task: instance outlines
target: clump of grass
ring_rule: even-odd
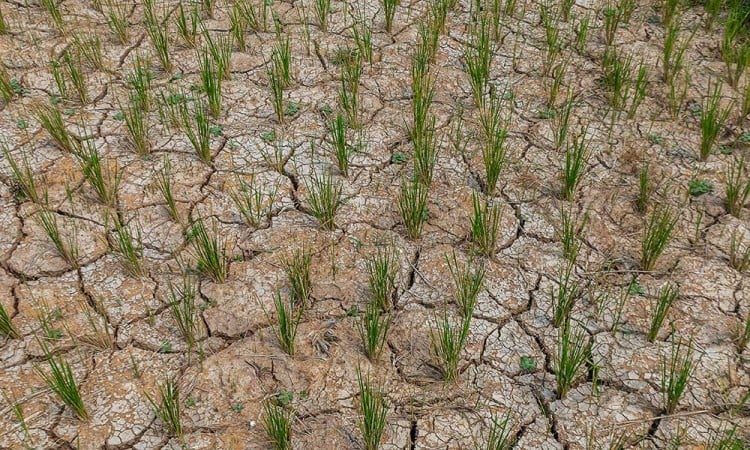
[[[648,271],[652,270],[656,262],[665,249],[670,240],[678,218],[676,213],[667,205],[660,205],[651,214],[645,224],[642,242],[641,261],[641,265],[642,269]]]
[[[651,201],[651,196],[654,190],[654,185],[650,178],[650,168],[648,164],[645,164],[641,169],[639,173],[639,187],[638,194],[636,198],[636,210],[640,212],[645,212]]]
[[[203,102],[197,102],[193,111],[189,109],[188,105],[184,103],[180,105],[180,119],[182,128],[200,160],[206,164],[212,164],[212,157],[210,144],[211,134],[211,126],[209,118],[207,114],[206,107]]]
[[[198,25],[202,24],[197,5],[193,5],[189,13],[186,14],[185,9],[182,2],[180,2],[175,17],[175,24],[179,35],[188,47],[195,48],[198,34]]]
[[[362,57],[358,51],[354,51],[342,60],[341,71],[341,86],[339,92],[339,102],[341,107],[345,112],[348,125],[354,128],[359,128],[360,124],[359,117],[359,89],[360,81],[363,69],[362,64]]]
[[[129,25],[128,21],[126,4],[117,0],[106,0],[106,8],[103,12],[108,27],[121,45],[127,44],[128,40],[128,29]]]
[[[398,200],[398,206],[402,220],[406,228],[407,236],[411,239],[417,239],[421,236],[423,225],[427,218],[427,196],[428,192],[427,187],[422,184],[415,178],[411,181],[402,180],[401,193]]]
[[[395,279],[398,271],[396,255],[391,247],[381,247],[379,246],[374,254],[367,260],[366,264],[368,275],[368,281],[372,297],[372,301],[382,310],[390,309],[391,305],[391,300],[395,287]]]
[[[23,156],[22,164],[19,164],[11,154],[6,144],[0,141],[0,150],[8,162],[10,166],[14,181],[20,190],[24,197],[39,205],[40,203],[40,198],[36,180],[30,166],[25,154]]]
[[[17,81],[11,78],[4,63],[0,60],[0,98],[7,104],[16,96],[17,92],[16,86],[18,86]]]
[[[0,334],[10,339],[17,339],[21,336],[14,324],[10,316],[2,303],[0,303]]]
[[[277,36],[277,42],[272,50],[272,55],[271,59],[274,70],[282,82],[283,87],[287,87],[292,84],[291,57],[291,46],[289,36],[282,36],[277,22],[277,28],[276,32]]]
[[[62,150],[68,153],[75,154],[79,144],[77,138],[70,134],[65,125],[61,113],[59,109],[49,105],[38,105],[33,108],[32,112],[35,117],[40,123],[43,129],[48,132],[57,146]]]
[[[683,394],[693,374],[695,367],[695,363],[693,359],[693,350],[692,339],[685,344],[682,339],[676,340],[673,337],[669,357],[662,358],[661,371],[661,386],[663,398],[665,414],[670,415],[674,413]]]
[[[358,331],[363,343],[366,355],[370,361],[377,361],[382,353],[387,338],[387,334],[390,327],[392,317],[390,312],[384,312],[373,298],[367,305],[364,313],[358,325]]]
[[[312,292],[311,270],[312,258],[312,253],[308,248],[303,246],[294,250],[290,255],[282,259],[282,264],[290,283],[291,291],[291,297],[293,302],[306,303]]]
[[[573,138],[572,142],[567,142],[565,153],[565,160],[562,169],[561,177],[562,179],[562,198],[570,202],[574,199],[575,193],[582,180],[584,174],[586,170],[591,153],[590,144],[590,140],[587,140],[586,130],[582,130],[579,135]]]
[[[230,32],[237,47],[240,52],[246,51],[247,46],[245,36],[248,26],[247,16],[244,14],[242,2],[239,3],[234,3],[229,11],[230,23]]]
[[[480,120],[484,130],[485,142],[482,148],[482,155],[485,171],[486,178],[485,191],[486,195],[493,195],[496,189],[500,174],[506,163],[507,155],[506,157],[507,150],[505,146],[505,142],[507,135],[507,119],[504,118],[502,112],[503,104],[502,97],[498,94],[494,92],[490,94],[488,102],[484,109],[480,113]]]
[[[131,91],[131,97],[130,95],[131,104],[135,105],[145,111],[151,110],[151,83],[153,76],[150,70],[150,63],[148,59],[138,55],[135,59],[132,71],[127,75],[126,79]]]
[[[208,100],[208,105],[211,116],[215,118],[219,117],[221,113],[222,97],[222,78],[215,61],[207,50],[198,51],[199,70],[202,88]]]
[[[728,212],[735,217],[740,218],[744,205],[750,196],[750,177],[745,173],[746,169],[744,155],[738,158],[735,158],[732,164],[730,164],[726,179],[726,186],[725,190],[726,200],[725,205]]]
[[[134,233],[130,226],[123,224],[116,214],[114,217],[114,241],[112,247],[114,252],[119,255],[127,272],[133,276],[138,277],[144,274],[143,260],[143,247],[139,228]]]
[[[458,376],[460,359],[467,340],[473,310],[463,314],[463,318],[456,323],[450,319],[446,308],[443,313],[441,319],[434,319],[431,325],[430,332],[430,341],[432,354],[437,366],[446,382],[454,381]]]
[[[464,58],[467,72],[469,76],[475,105],[480,108],[484,106],[484,100],[488,85],[491,67],[492,55],[490,32],[490,24],[486,14],[481,14],[476,23],[472,25],[470,32],[470,39],[467,43],[464,49]]]
[[[557,395],[558,399],[564,398],[579,377],[579,371],[584,365],[591,352],[592,345],[585,330],[581,328],[572,329],[571,319],[567,317],[559,331],[557,348],[557,352],[555,360],[555,370],[557,389]]]
[[[328,19],[331,12],[331,0],[315,0],[314,5],[314,12],[321,30],[325,33],[327,31]]]
[[[92,138],[81,141],[79,148],[75,153],[76,158],[83,175],[96,194],[100,202],[106,206],[111,207],[115,207],[117,203],[117,196],[121,175],[115,163],[102,158]]]
[[[553,323],[556,328],[566,323],[569,318],[575,302],[582,293],[582,288],[578,281],[573,276],[574,262],[570,261],[559,271],[557,289],[551,292],[553,316]]]
[[[341,197],[343,188],[341,182],[334,182],[332,175],[326,173],[319,175],[313,172],[308,183],[306,183],[306,187],[309,193],[309,200],[311,212],[318,220],[323,228],[329,230],[335,230],[335,223],[334,221],[336,213],[343,202]]]
[[[648,342],[654,342],[670,308],[674,301],[678,297],[679,293],[678,288],[670,283],[666,283],[662,288],[652,311],[651,317],[652,319],[647,338]]]
[[[75,231],[69,234],[63,234],[60,229],[57,219],[57,214],[46,207],[48,206],[41,206],[36,215],[39,224],[52,242],[59,255],[69,264],[74,268],[78,268],[79,264],[79,251],[77,239]],[[44,203],[47,204],[46,193]]]
[[[478,295],[483,286],[485,271],[484,265],[479,265],[479,267],[472,269],[472,260],[462,265],[458,261],[454,250],[450,259],[446,253],[445,257],[446,263],[451,274],[455,286],[454,299],[465,321],[470,319],[476,305]]]
[[[199,319],[197,306],[195,302],[196,298],[196,287],[193,279],[187,276],[183,278],[181,287],[176,287],[169,283],[169,302],[171,314],[181,334],[185,340],[191,350],[197,341],[197,335],[199,328]]]
[[[39,367],[35,365],[35,370],[48,386],[76,415],[80,420],[87,421],[89,417],[88,412],[83,402],[78,384],[73,374],[70,364],[60,355],[55,356],[50,351],[46,344],[42,340],[38,340],[49,366],[49,372],[44,371]]]
[[[372,65],[373,58],[372,30],[363,13],[359,20],[352,27],[352,35],[359,53],[362,55],[363,60]]]
[[[274,300],[274,304],[277,316],[277,322],[276,333],[279,344],[284,352],[292,356],[295,354],[295,341],[297,330],[304,308],[303,304],[296,302],[294,296],[286,303],[282,298],[280,292],[277,292]]]
[[[711,153],[718,137],[726,122],[731,110],[731,105],[721,109],[721,91],[722,83],[718,82],[712,85],[709,81],[708,93],[709,91],[709,96],[705,98],[702,106],[700,119],[701,129],[700,160],[705,161]]]
[[[83,58],[92,68],[99,70],[105,70],[101,39],[96,34],[90,33],[86,34],[73,34],[72,43],[76,50],[76,54]]]
[[[271,101],[276,117],[277,122],[280,124],[284,123],[285,110],[284,105],[284,83],[275,66],[267,67],[267,74],[272,96]]]
[[[515,440],[512,436],[513,430],[513,424],[509,411],[502,420],[496,415],[492,415],[485,447],[488,450],[511,450],[515,444]]]
[[[740,273],[743,273],[749,269],[750,269],[750,242],[745,242],[744,237],[740,234],[739,230],[734,230],[730,239],[729,254],[729,262],[731,267],[732,267]]]
[[[585,53],[588,36],[590,25],[591,16],[587,13],[586,15],[579,19],[576,25],[575,32],[576,38],[575,43],[575,47],[578,53],[582,55]]]
[[[181,219],[178,212],[175,199],[172,191],[171,170],[171,162],[168,156],[165,156],[164,160],[164,164],[161,170],[156,174],[156,181],[157,187],[165,201],[167,210],[171,218],[177,223],[181,223]]]
[[[329,124],[329,129],[330,137],[333,147],[334,154],[339,169],[345,177],[348,177],[350,158],[357,148],[347,143],[347,124],[343,114],[339,111],[336,115],[335,119],[331,120]]]
[[[490,204],[489,200],[481,201],[479,193],[474,192],[472,197],[473,213],[470,219],[471,223],[471,239],[474,250],[480,254],[490,258],[494,257],[497,241],[498,230],[500,223],[501,211],[499,206]]]
[[[586,213],[581,217],[574,213],[573,206],[566,208],[563,204],[560,209],[561,221],[560,237],[563,245],[563,255],[569,262],[575,262],[583,242],[581,237],[588,221],[588,214]]]
[[[169,36],[166,24],[158,18],[154,9],[154,0],[144,0],[144,25],[154,48],[156,50],[157,56],[164,70],[168,73],[172,71],[173,67],[170,54],[169,45]]]
[[[167,430],[170,435],[180,438],[183,436],[183,429],[181,419],[181,407],[179,386],[176,380],[169,378],[164,381],[164,383],[158,386],[158,398],[155,399],[147,393],[145,394],[155,413]]]
[[[662,77],[668,86],[673,86],[676,78],[684,66],[686,51],[694,35],[695,31],[687,38],[680,40],[680,27],[678,22],[673,22],[666,25],[662,56]]]
[[[55,26],[59,31],[64,31],[65,23],[59,6],[62,2],[58,0],[40,0],[41,6],[47,11]]]
[[[218,283],[222,283],[226,280],[228,269],[228,262],[226,254],[226,243],[218,237],[216,233],[212,235],[208,232],[202,219],[199,219],[193,223],[189,231],[188,240],[192,245],[197,262],[197,270],[207,275]]]
[[[400,0],[382,0],[384,22],[385,24],[385,29],[387,33],[391,33],[393,28],[393,22],[395,14],[396,8],[400,3]]]
[[[610,48],[606,50],[603,59],[604,75],[603,81],[609,90],[610,94],[609,99],[610,107],[616,111],[623,109],[631,95],[631,89],[633,86],[633,80],[632,75],[633,67],[632,56],[630,55],[624,57],[618,54],[614,48]]]
[[[263,422],[265,430],[271,441],[272,445],[275,450],[292,450],[292,424],[293,414],[274,398],[268,398],[263,403],[263,412],[264,410]]]
[[[631,104],[627,115],[628,119],[633,119],[635,116],[639,107],[645,98],[647,93],[646,91],[649,83],[647,66],[642,59],[637,70],[635,78],[633,82],[633,93],[631,97]]]
[[[142,105],[139,101],[134,101],[136,97],[131,97],[131,102],[125,107],[120,107],[125,124],[130,136],[131,142],[136,151],[140,156],[144,157],[149,155],[151,150],[151,146],[149,134],[149,129],[148,116]]]
[[[359,427],[363,437],[365,450],[377,450],[382,439],[387,421],[389,406],[382,388],[373,386],[369,380],[369,376],[363,377],[361,372],[358,368],[357,374],[357,378],[359,390],[360,417]]]
[[[278,184],[274,185],[266,192],[253,180],[250,184],[241,179],[239,179],[240,186],[239,190],[230,192],[230,197],[238,209],[245,222],[250,226],[256,228],[260,226],[263,221],[270,218],[275,200],[278,192]]]
[[[214,39],[204,26],[203,34],[207,50],[213,60],[218,76],[225,81],[231,79],[231,70],[230,63],[234,45],[232,41],[232,34],[227,35],[221,34]],[[219,83],[219,91],[221,86]]]

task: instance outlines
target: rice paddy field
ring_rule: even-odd
[[[0,11],[0,449],[750,449],[750,6],[742,0],[199,0],[3,0]]]

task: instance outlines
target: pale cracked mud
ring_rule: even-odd
[[[0,137],[18,162],[26,157],[36,179],[46,184],[51,207],[66,232],[74,230],[80,247],[80,267],[75,269],[59,256],[36,219],[37,205],[21,196],[6,159],[0,159],[0,299],[22,337],[0,340],[0,389],[22,405],[29,431],[26,435],[6,402],[0,406],[0,448],[173,448],[212,449],[271,448],[262,426],[262,400],[281,392],[292,394],[294,448],[361,448],[356,373],[359,367],[384,387],[390,408],[381,449],[481,448],[491,417],[510,413],[517,449],[607,448],[613,436],[624,435],[632,448],[702,448],[715,436],[735,426],[739,437],[750,434],[750,410],[739,405],[750,387],[750,353],[737,351],[736,331],[750,312],[749,279],[728,264],[730,237],[735,229],[750,241],[750,210],[735,218],[723,209],[725,174],[733,157],[718,151],[699,163],[700,126],[689,105],[700,105],[710,78],[724,73],[718,50],[721,32],[702,28],[703,8],[686,8],[681,21],[696,33],[685,55],[693,77],[679,118],[671,118],[659,69],[664,29],[651,2],[642,4],[617,34],[616,46],[635,50],[649,64],[649,92],[635,119],[620,118],[609,131],[606,96],[601,84],[602,2],[582,1],[573,6],[574,17],[593,17],[586,51],[563,50],[570,63],[561,89],[579,94],[573,128],[588,123],[594,151],[572,206],[589,217],[574,276],[589,286],[571,312],[594,344],[591,359],[599,368],[596,379],[590,362],[565,397],[556,397],[554,364],[558,331],[551,323],[551,297],[562,264],[559,176],[563,155],[552,143],[553,120],[545,118],[545,80],[539,75],[545,38],[537,1],[519,2],[515,19],[506,20],[492,66],[492,82],[512,88],[512,119],[506,144],[510,158],[493,199],[503,210],[495,258],[484,261],[487,272],[455,383],[443,383],[430,354],[430,323],[445,307],[454,314],[453,287],[444,256],[454,250],[462,261],[470,256],[471,193],[481,189],[484,177],[478,119],[461,51],[468,38],[469,1],[460,1],[448,15],[433,66],[437,89],[432,107],[441,144],[428,201],[429,216],[420,239],[408,240],[396,205],[402,179],[413,172],[408,128],[411,118],[410,57],[428,2],[403,0],[396,10],[393,32],[386,34],[379,2],[345,3],[334,0],[327,32],[315,25],[311,3],[277,1],[271,6],[291,38],[293,83],[284,95],[300,108],[283,126],[275,122],[265,67],[276,39],[274,32],[246,32],[247,50],[231,54],[231,79],[224,82],[223,105],[209,165],[199,161],[182,132],[167,129],[150,112],[152,153],[144,158],[134,152],[119,112],[128,95],[125,80],[137,55],[150,55],[154,69],[160,67],[143,25],[143,4],[125,1],[129,33],[127,45],[118,44],[91,2],[66,0],[59,4],[69,32],[61,35],[38,2],[14,0],[0,3],[10,31],[0,36],[1,60],[26,91],[0,107]],[[123,174],[115,208],[142,233],[146,274],[132,277],[110,248],[113,226],[71,155],[60,151],[30,112],[57,92],[48,62],[71,43],[71,31],[95,33],[102,39],[106,71],[86,69],[89,104],[62,103],[71,131],[84,124],[103,156]],[[178,212],[187,222],[202,216],[227,242],[229,273],[225,283],[199,279],[200,329],[198,347],[190,354],[166,305],[169,282],[179,283],[181,268],[195,265],[180,225],[171,219],[156,185],[166,155],[170,158]],[[326,143],[326,110],[335,110],[340,83],[336,49],[353,45],[351,12],[360,7],[373,28],[374,62],[364,65],[360,88],[364,146],[354,155],[348,178],[339,173]],[[399,266],[393,321],[380,362],[366,360],[356,326],[369,295],[365,262],[377,243],[388,241],[397,249]],[[634,208],[639,168],[647,161],[680,214],[674,238],[652,272],[640,272],[638,264],[644,216]],[[293,358],[281,351],[274,333],[273,295],[289,293],[281,257],[304,245],[313,249],[311,306],[302,319]],[[669,354],[672,337],[694,338],[696,370],[674,414],[663,416],[661,360]],[[91,419],[82,422],[49,390],[34,368],[47,368],[37,337],[70,362]],[[335,219],[336,231],[324,231],[310,212],[305,181],[312,172],[330,171],[343,187],[344,202]],[[254,229],[244,222],[228,194],[252,174],[266,186],[280,186],[270,221]],[[180,381],[184,440],[170,438],[145,397],[169,376]],[[175,66],[171,75],[156,69],[153,92],[198,84],[196,56],[173,32],[169,44]],[[646,340],[654,294],[668,280],[681,290],[655,343]],[[614,305],[596,305],[596,290],[629,291],[616,331]],[[215,36],[229,32],[228,5],[221,1],[205,25]],[[742,121],[734,112],[718,143],[738,142]],[[263,157],[275,151],[266,134],[273,131],[286,160],[279,171]],[[459,154],[449,138],[461,112],[467,149]],[[712,181],[714,192],[688,197],[686,185],[693,178]],[[46,308],[60,337],[42,337],[38,318]],[[111,342],[97,340],[89,318],[111,334]],[[574,40],[573,19],[560,25],[565,43]],[[177,2],[164,2],[172,32]],[[746,151],[741,142],[731,148],[736,155]],[[738,96],[725,82],[725,97]]]

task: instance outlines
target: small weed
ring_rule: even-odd
[[[512,436],[513,430],[513,423],[509,412],[502,419],[494,414],[492,415],[485,447],[488,450],[511,450],[515,444],[515,440]]]
[[[262,188],[254,179],[250,184],[240,178],[240,190],[230,192],[230,197],[239,210],[242,217],[249,226],[256,228],[260,226],[264,220],[269,219],[273,210],[273,205],[278,193],[278,184],[272,185],[268,191],[264,192]]]
[[[529,356],[521,356],[520,363],[520,369],[524,372],[528,373],[534,371],[536,368],[536,362],[534,358]]]
[[[696,197],[702,195],[713,192],[714,186],[712,182],[708,180],[703,180],[694,178],[688,181],[688,191],[689,195]]]
[[[170,378],[158,386],[158,399],[156,400],[146,392],[145,394],[155,413],[166,428],[170,435],[180,438],[183,436],[183,429],[181,419],[181,408],[179,386],[176,380]]]
[[[363,377],[361,372],[358,368],[357,374],[357,378],[359,390],[359,399],[361,419],[360,418],[359,427],[363,437],[365,450],[376,450],[380,447],[380,443],[382,439],[387,421],[389,406],[382,388],[373,386],[370,381],[369,376]]]

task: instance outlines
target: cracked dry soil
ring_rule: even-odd
[[[271,448],[263,426],[263,401],[282,394],[293,415],[293,448],[364,448],[359,428],[358,367],[383,387],[390,407],[381,449],[483,448],[492,418],[508,416],[517,449],[608,448],[620,436],[626,448],[702,448],[734,426],[738,438],[750,435],[750,411],[744,405],[750,384],[750,353],[737,347],[737,332],[750,312],[748,277],[728,264],[732,233],[750,242],[750,210],[733,217],[724,208],[725,175],[734,157],[720,151],[699,162],[700,124],[692,106],[701,104],[710,80],[725,71],[719,57],[720,26],[706,31],[702,6],[683,10],[682,28],[696,31],[685,53],[691,76],[684,108],[673,119],[659,68],[664,30],[653,2],[643,2],[617,32],[614,45],[643,59],[650,70],[647,94],[635,117],[610,120],[602,73],[604,1],[577,1],[571,18],[558,24],[567,66],[560,91],[575,96],[571,131],[587,126],[592,153],[572,202],[558,198],[564,152],[554,144],[556,119],[545,115],[550,77],[542,73],[546,41],[538,0],[517,3],[515,15],[502,20],[492,59],[491,82],[511,90],[504,106],[508,113],[507,161],[494,195],[486,197],[480,114],[473,101],[462,51],[470,40],[471,2],[460,0],[449,11],[431,67],[436,87],[432,106],[439,146],[421,238],[408,239],[398,208],[401,183],[413,173],[411,64],[419,29],[432,3],[404,0],[397,6],[392,32],[385,32],[380,2],[334,2],[325,32],[315,22],[312,2],[276,0],[270,7],[266,30],[246,30],[246,49],[233,48],[230,78],[223,82],[221,115],[211,119],[210,162],[200,161],[182,130],[167,123],[155,108],[147,112],[150,154],[136,154],[121,114],[129,94],[129,78],[138,57],[150,59],[151,93],[202,98],[197,54],[176,33],[177,0],[156,3],[168,27],[173,70],[164,72],[143,23],[143,2],[121,2],[128,26],[127,42],[119,43],[105,23],[108,2],[69,0],[58,2],[66,28],[61,33],[38,2],[11,0],[0,3],[9,31],[0,35],[2,62],[24,91],[0,106],[0,138],[15,161],[27,164],[65,238],[75,236],[79,254],[75,265],[61,256],[37,219],[42,204],[24,196],[7,158],[0,159],[0,301],[20,335],[0,341],[0,448],[214,449]],[[444,382],[431,350],[431,329],[443,312],[459,317],[446,255],[455,252],[459,261],[471,259],[472,195],[475,191],[502,209],[494,257],[473,257],[486,271],[454,382]],[[559,329],[553,325],[553,298],[566,262],[561,243],[561,205],[588,217],[572,273],[581,286],[569,316],[593,346],[570,391],[560,398],[555,391]],[[359,88],[360,138],[346,178],[336,166],[327,129],[332,111],[337,111],[343,49],[355,47],[352,30],[359,13],[372,28],[373,62],[363,64]],[[395,249],[397,270],[390,328],[381,358],[371,363],[365,356],[357,325],[371,295],[366,262],[383,242]],[[72,153],[61,150],[41,126],[33,109],[53,98],[72,134],[93,144],[110,172],[120,174],[115,202],[102,204]],[[297,332],[295,355],[284,354],[275,335],[274,293],[291,294],[283,259],[302,246],[312,251],[312,292]],[[659,187],[653,195],[679,212],[673,238],[652,271],[640,271],[639,260],[645,216],[635,208],[639,171],[648,164]],[[103,68],[84,64],[86,104],[61,97],[50,66],[80,34],[101,39]],[[665,415],[661,366],[679,337],[693,339],[695,370],[675,412]],[[229,273],[222,284],[196,273],[196,258],[185,227],[200,217],[225,243]],[[277,41],[270,10],[291,42],[292,81],[284,93],[286,103],[298,107],[277,124],[266,69]],[[45,348],[69,362],[90,418],[80,421],[47,386],[38,371],[47,371]],[[196,345],[188,346],[171,312],[170,293],[186,273],[194,276],[198,309]],[[171,437],[146,398],[169,376],[179,382],[184,438]],[[329,173],[343,188],[333,231],[321,227],[310,204],[312,174]],[[231,199],[243,180],[272,195],[268,216],[250,226]],[[139,232],[143,271],[132,275],[115,248],[115,219]],[[669,281],[680,290],[654,343],[646,340],[657,292]],[[220,2],[202,19],[209,36],[229,36],[231,2]],[[744,153],[742,119],[733,112],[718,141],[737,155]],[[158,186],[168,156],[177,220],[171,216]],[[588,41],[580,53],[575,47],[575,26],[587,14],[592,18]],[[685,194],[689,180],[709,180],[715,189],[698,197]],[[12,411],[13,401],[22,406],[27,432]],[[726,100],[739,94],[725,83]]]

